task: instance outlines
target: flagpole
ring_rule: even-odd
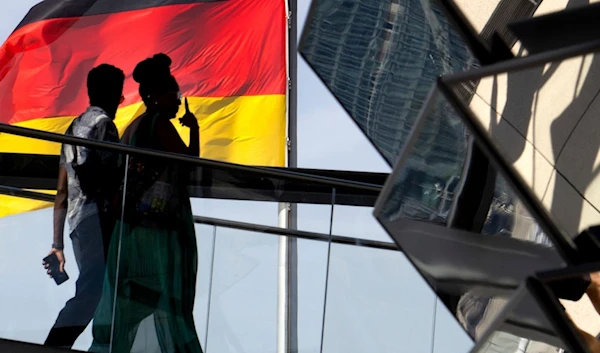
[[[297,336],[297,239],[293,237],[281,237],[279,239],[278,259],[277,328],[277,353],[298,353]],[[287,147],[286,166],[290,168],[297,168],[297,15],[297,0],[284,0],[286,7],[286,15],[288,27],[287,32],[287,61],[288,83],[287,106],[287,136],[286,141]],[[297,208],[296,204],[280,203],[278,212],[279,228],[297,229]]]

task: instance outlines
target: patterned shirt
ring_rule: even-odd
[[[94,159],[104,166],[116,165],[118,156],[114,152],[99,150],[92,150],[86,147],[78,146],[74,148],[70,145],[63,145],[61,151],[60,166],[65,168],[67,172],[68,194],[68,201],[67,218],[72,232],[81,221],[88,217],[98,215],[99,209],[98,204],[98,200],[92,200],[81,191],[79,180],[72,166],[74,159],[74,149],[77,154],[77,163],[80,165],[85,163],[89,156],[94,152],[100,158]],[[72,134],[76,137],[107,142],[119,142],[118,131],[113,121],[102,108],[91,106],[84,113],[74,120],[72,127]]]

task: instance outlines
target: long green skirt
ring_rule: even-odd
[[[153,314],[159,345],[163,353],[202,353],[193,318],[193,312],[197,271],[197,247],[191,209],[180,223],[179,230],[167,230],[141,226],[133,227],[125,222],[117,222],[115,227],[109,252],[102,296],[93,321],[93,333],[94,339],[90,352],[130,353],[140,322]],[[116,262],[120,249],[120,262]]]

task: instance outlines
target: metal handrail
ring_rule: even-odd
[[[329,242],[346,245],[372,248],[384,250],[400,251],[395,243],[361,239],[343,236],[332,235],[296,230],[286,229],[277,227],[234,221],[213,218],[200,216],[194,216],[195,223],[247,231],[251,232],[264,233],[273,235],[294,237],[296,238],[317,241]]]
[[[139,148],[117,143],[105,142],[64,135],[0,123],[0,133],[5,133],[25,137],[49,141],[66,144],[78,145],[90,148],[102,149],[121,153],[146,156],[165,159],[194,165],[198,167],[202,167],[230,171],[253,173],[275,178],[304,182],[308,182],[334,188],[338,187],[343,188],[356,189],[376,192],[380,192],[382,187],[378,185],[367,183],[351,181],[328,177],[318,176],[286,170],[276,170],[265,167],[248,166],[189,156],[178,154]]]
[[[400,251],[394,243],[369,240],[342,236],[332,235],[331,237],[327,234],[287,229],[263,225],[199,216],[194,216],[194,223],[254,232],[257,232],[281,236],[286,236],[316,241],[322,241],[327,242],[331,240],[332,243],[372,248],[384,250]],[[17,197],[20,197],[49,202],[53,202],[55,197],[54,195],[35,192],[7,186],[0,186],[0,194],[4,194]]]
[[[29,199],[40,201],[49,202],[54,202],[55,198],[55,195],[26,190],[14,187],[4,185],[0,185],[0,194],[8,195],[10,196]]]

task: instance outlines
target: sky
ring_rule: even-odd
[[[436,301],[432,291],[401,253],[332,244],[327,287],[328,244],[299,240],[298,288],[298,333],[300,353],[320,353],[322,327],[324,322],[323,352],[332,353],[396,352],[427,353],[466,352],[471,345],[470,340],[444,307]],[[277,236],[197,225],[199,264],[196,307],[194,313],[199,337],[205,352],[234,353],[275,353],[276,336],[277,270]],[[0,289],[0,315],[11,320],[0,320],[0,337],[42,344],[58,312],[74,292],[77,271],[69,241],[66,245],[67,271],[72,279],[59,287],[46,277],[40,261],[47,254],[52,238],[50,209],[0,219]],[[309,168],[391,172],[388,166],[303,60],[299,57],[298,74],[298,167]],[[331,212],[333,212],[333,234],[366,239],[391,241],[372,215],[370,208],[317,205],[300,205],[298,220],[299,230],[329,233]],[[210,200],[192,200],[194,214],[275,226],[277,222],[277,204]],[[4,1],[0,7],[0,37],[3,41],[37,0]],[[140,352],[155,352],[149,348],[156,344],[150,320],[139,332],[135,347]],[[299,36],[310,4],[310,0],[298,0]],[[87,350],[91,342],[90,327],[76,343],[75,349]]]

